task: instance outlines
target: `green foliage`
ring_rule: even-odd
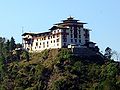
[[[27,59],[25,60],[29,61],[29,52],[27,51],[22,51],[22,57],[21,55],[22,59]]]
[[[113,61],[108,61],[102,64],[90,62],[88,64],[87,60],[76,56],[73,56],[69,50],[67,49],[57,49],[53,50],[46,50],[39,53],[29,53],[29,62],[26,61],[28,52],[24,51],[23,51],[19,53],[22,59],[19,61],[13,61],[6,64],[2,64],[5,59],[4,54],[0,54],[4,57],[0,56],[0,60],[2,63],[1,68],[0,85],[0,89],[3,90],[118,90],[120,87],[120,68],[119,64]],[[97,58],[94,59],[97,60]]]
[[[66,75],[68,76],[64,76],[59,78],[53,82],[52,86],[52,90],[68,90],[66,89],[73,90],[78,90],[79,89],[78,84],[75,80],[77,80],[77,77],[73,75]]]
[[[104,55],[107,59],[111,59],[112,53],[112,49],[108,47],[105,49],[105,54]]]
[[[61,50],[58,56],[59,57],[64,60],[70,59],[71,53],[69,50],[65,49],[61,49]]]
[[[81,72],[83,67],[82,63],[80,61],[76,61],[74,64],[72,69],[78,72]]]
[[[3,55],[0,56],[0,72],[2,72],[2,69],[4,65],[3,63],[4,63],[5,57]],[[0,73],[1,74],[1,73]],[[0,76],[1,76],[1,75]]]
[[[17,60],[17,57],[21,54],[17,55],[16,55],[12,52],[15,50],[16,46],[15,41],[13,37],[11,37],[11,40],[8,40],[4,38],[0,37],[0,58],[3,58],[4,56],[4,60],[2,59],[3,62],[1,63],[6,64],[15,60]],[[1,61],[0,60],[0,62],[1,62]]]
[[[12,36],[10,42],[9,47],[11,51],[15,49],[16,46],[15,41],[13,37]]]

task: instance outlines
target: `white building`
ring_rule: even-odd
[[[26,49],[30,51],[41,51],[45,49],[60,48],[66,48],[70,46],[71,45],[75,45],[81,47],[85,47],[90,46],[94,47],[93,42],[91,46],[90,43],[91,45],[90,40],[89,29],[84,28],[84,24],[87,24],[79,21],[80,20],[76,20],[72,17],[68,17],[70,18],[67,18],[67,20],[62,20],[62,23],[53,24],[55,25],[48,30],[50,30],[49,32],[37,33],[25,33],[21,36],[23,36],[22,40],[23,38],[23,45],[24,49]]]

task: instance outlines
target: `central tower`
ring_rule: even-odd
[[[90,40],[89,35],[89,29],[84,28],[84,24],[88,24],[87,23],[79,22],[81,21],[77,20],[70,16],[70,17],[65,20],[62,20],[62,23],[58,23],[53,26],[50,30],[53,31],[58,30],[56,29],[61,28],[62,34],[61,32],[62,38],[61,37],[62,42],[62,46],[65,47],[66,47],[71,44],[79,45],[79,46],[87,44]]]

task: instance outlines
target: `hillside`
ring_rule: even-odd
[[[3,90],[119,90],[120,86],[120,67],[118,63],[111,60],[103,60],[100,58],[96,56],[97,57],[86,58],[82,58],[78,56],[73,56],[75,55],[71,54],[71,51],[67,49],[55,49],[51,50],[45,50],[41,52],[37,53],[30,53],[29,56],[29,61],[24,58],[18,61],[17,59],[15,62],[15,60],[9,63],[2,65],[0,71],[1,72],[0,79],[0,89]]]

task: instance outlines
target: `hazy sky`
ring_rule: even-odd
[[[52,25],[59,22],[64,19],[65,19],[69,16],[71,16],[75,17],[75,18],[87,23],[86,27],[92,29],[91,34],[91,41],[95,41],[102,51],[108,46],[117,51],[120,52],[120,27],[120,0],[0,0],[0,36],[4,37],[9,38],[12,36],[16,39],[16,42],[21,42],[22,26],[25,33],[30,31],[33,32],[41,32],[48,31],[49,28],[53,26]]]

